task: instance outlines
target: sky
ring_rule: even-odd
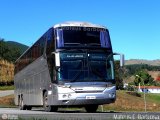
[[[119,53],[123,53],[126,60],[131,59],[144,59],[151,60],[160,59],[160,54],[159,50],[160,44],[160,0],[0,0],[0,37],[8,41],[14,41],[30,46],[49,29],[49,28],[58,23],[61,23],[67,21],[82,21],[89,22],[106,26],[109,30],[112,44],[113,51]]]

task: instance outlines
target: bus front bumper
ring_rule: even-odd
[[[60,105],[64,106],[63,105],[65,106],[70,105],[76,106],[77,105],[90,105],[95,104],[100,105],[105,104],[114,103],[116,99],[116,91],[114,87],[112,88],[102,92],[90,93],[65,93],[67,94],[63,93],[57,95],[59,96],[54,96],[50,95],[48,100],[48,104],[51,105],[55,105],[60,106],[58,105],[62,106]]]

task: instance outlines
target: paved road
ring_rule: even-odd
[[[108,113],[93,113],[95,114],[90,113],[86,113],[79,111],[67,111],[51,112],[45,112],[41,109],[25,110],[19,110],[16,108],[0,108],[0,118],[19,119],[18,118],[35,120],[35,119],[38,120],[106,120],[111,119],[111,116],[108,116]]]
[[[34,109],[31,111],[25,110],[21,110],[21,111],[16,108],[0,108],[0,119],[4,120],[5,119],[16,119],[23,118],[21,119],[40,120],[132,120],[132,119],[136,120],[140,120],[144,119],[149,120],[160,120],[160,113],[150,112],[146,113],[134,112],[115,112],[109,113],[111,112],[97,113],[85,113],[81,111],[68,111],[50,112],[45,112],[41,110],[43,109]]]
[[[9,95],[14,94],[14,90],[6,90],[4,91],[0,91],[0,97],[4,97]]]

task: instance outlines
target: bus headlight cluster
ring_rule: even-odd
[[[70,98],[71,96],[71,94],[64,94],[63,93],[62,98]]]
[[[114,84],[110,83],[109,83],[105,85],[107,86],[105,87],[111,87],[116,86]]]
[[[109,98],[114,98],[115,97],[115,93],[110,93],[109,96]]]

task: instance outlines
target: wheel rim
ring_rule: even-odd
[[[21,109],[24,105],[23,100],[21,100]]]
[[[44,96],[44,109],[47,110],[48,110],[48,101],[47,103],[48,99],[48,98],[46,94]]]
[[[45,100],[44,103],[46,109],[48,105],[47,100],[48,100],[47,97],[45,97]]]

